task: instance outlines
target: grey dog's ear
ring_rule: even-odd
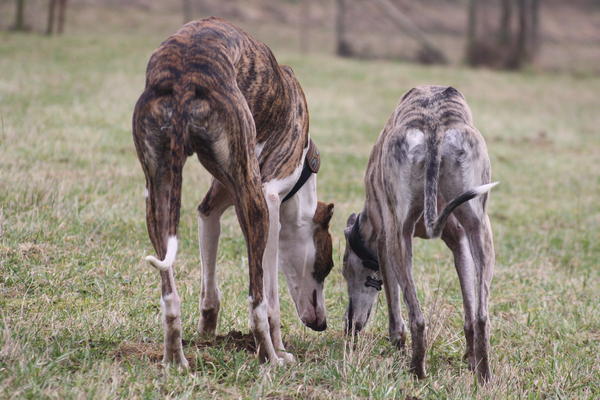
[[[356,213],[352,213],[348,218],[347,221],[346,226],[349,227],[353,226],[355,222],[357,217]]]
[[[348,218],[346,227],[344,230],[344,234],[346,238],[347,240],[349,236],[356,221],[357,217],[358,216],[354,213],[352,213]]]

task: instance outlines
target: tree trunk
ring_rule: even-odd
[[[511,39],[511,25],[513,5],[513,0],[501,0],[501,11],[499,24],[498,31],[498,41],[501,46],[506,46],[510,43]]]
[[[527,57],[528,61],[532,61],[535,57],[538,51],[540,46],[539,33],[539,14],[540,4],[539,0],[530,0],[530,18],[527,43]]]
[[[47,35],[51,35],[53,33],[54,29],[55,12],[56,6],[56,0],[49,0],[48,18],[47,23],[46,33]]]
[[[18,31],[23,31],[27,30],[26,26],[25,25],[24,18],[25,0],[16,0],[15,3],[16,9],[14,26],[12,28],[13,30]]]
[[[526,60],[527,52],[527,41],[529,28],[528,7],[529,0],[518,0],[518,26],[516,42],[512,53],[507,60],[507,68],[512,69],[518,69],[522,67]]]
[[[392,3],[388,0],[377,0],[379,5],[382,7],[386,15],[391,18],[401,31],[418,42],[421,47],[418,58],[422,62],[430,64],[434,63],[438,63],[442,64],[448,62],[443,52],[434,45],[419,28]]]
[[[58,0],[58,11],[57,30],[57,34],[63,34],[64,31],[65,19],[67,4],[67,0]]]
[[[353,55],[352,49],[347,41],[346,36],[345,24],[346,6],[345,0],[336,0],[336,30],[335,28],[336,36],[336,52],[338,56],[349,57]]]
[[[478,0],[469,0],[468,11],[467,41],[466,56],[466,60],[467,64],[472,65],[477,65],[477,42],[478,44],[477,35],[478,11],[479,11],[478,4]]]

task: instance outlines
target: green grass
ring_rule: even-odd
[[[254,355],[227,341],[199,346],[197,330],[200,277],[195,208],[208,187],[209,178],[194,158],[186,164],[176,279],[183,302],[184,339],[195,344],[184,349],[193,360],[191,373],[162,368],[156,360],[161,341],[158,274],[143,262],[143,256],[153,253],[145,228],[142,172],[135,155],[130,129],[132,107],[143,87],[146,59],[162,38],[157,35],[122,35],[109,33],[58,38],[0,34],[0,398],[340,398],[564,398],[591,399],[600,397],[600,271],[600,151],[599,77],[426,67],[399,63],[349,61],[326,56],[276,52],[280,62],[293,65],[309,99],[312,134],[323,152],[318,197],[337,203],[333,226],[335,268],[325,283],[329,330],[319,334],[301,326],[287,291],[282,289],[283,335],[298,364],[274,370],[259,364]],[[371,146],[402,94],[414,85],[427,83],[452,84],[465,94],[488,145],[495,178],[502,182],[494,191],[489,206],[498,258],[491,299],[493,384],[479,386],[461,359],[464,346],[460,290],[449,252],[440,241],[416,241],[414,265],[419,294],[429,325],[428,379],[416,382],[407,371],[408,355],[396,352],[387,342],[387,314],[383,297],[378,299],[376,316],[364,334],[352,341],[342,334],[342,319],[347,297],[341,272],[342,232],[347,216],[363,206],[363,173]],[[225,215],[217,269],[223,296],[218,332],[247,331],[247,252],[233,212]],[[123,344],[148,352],[126,352]]]

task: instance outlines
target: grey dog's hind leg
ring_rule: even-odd
[[[488,354],[489,350],[489,335],[490,327],[488,313],[488,303],[490,288],[494,265],[494,251],[492,235],[489,219],[483,208],[483,202],[470,202],[471,206],[457,208],[456,215],[458,220],[465,230],[474,267],[475,277],[474,291],[477,307],[474,311],[473,326],[473,344],[475,368],[479,377],[484,381],[488,381],[491,377]]]
[[[462,293],[464,314],[464,331],[466,339],[466,351],[464,357],[469,364],[471,370],[475,370],[475,363],[473,343],[475,311],[477,302],[475,296],[475,275],[473,261],[470,251],[468,239],[464,230],[452,215],[449,219],[442,235],[442,239],[453,253],[455,266],[458,275]]]

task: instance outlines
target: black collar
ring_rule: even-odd
[[[300,176],[298,180],[290,192],[286,195],[282,201],[282,203],[288,200],[298,192],[314,172],[315,174],[318,172],[320,165],[320,153],[311,138],[309,142],[309,147],[305,158],[302,171]]]
[[[352,250],[360,259],[364,267],[375,272],[375,277],[368,275],[365,282],[365,286],[374,288],[378,291],[381,291],[383,282],[378,278],[379,268],[379,263],[376,255],[371,250],[367,248],[360,234],[360,213],[359,213],[349,235],[348,240],[349,245]]]
[[[379,271],[379,263],[377,257],[371,250],[367,248],[360,234],[360,213],[359,213],[353,226],[348,238],[348,242],[350,247],[353,251],[361,260],[365,268],[375,271]]]

